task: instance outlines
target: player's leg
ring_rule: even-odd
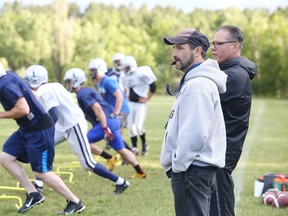
[[[32,208],[36,205],[41,203],[45,200],[44,196],[36,190],[36,189],[30,181],[24,169],[17,161],[18,160],[25,163],[29,163],[29,158],[25,146],[27,143],[26,136],[18,130],[10,136],[3,146],[3,151],[0,155],[0,161],[3,166],[9,173],[13,177],[18,181],[19,181],[20,185],[26,189],[26,193],[27,197],[25,202],[22,207],[18,209],[18,213],[24,212]],[[31,134],[27,136],[27,137],[31,137]]]
[[[61,131],[55,129],[54,138],[54,142],[55,146],[65,141],[66,141],[67,135],[67,133],[65,136],[65,132]]]
[[[138,155],[139,149],[138,151],[137,144],[137,131],[135,127],[134,120],[135,122],[135,102],[129,102],[130,112],[128,115],[127,120],[127,124],[132,145],[132,152],[136,155]]]
[[[77,196],[68,188],[60,177],[51,171],[53,166],[54,154],[55,154],[54,149],[54,126],[47,129],[41,131],[33,132],[33,136],[29,140],[29,144],[26,145],[26,148],[32,170],[36,173],[36,176],[44,182],[56,192],[62,196],[67,200],[69,200],[66,207],[62,212],[63,213],[80,212],[84,210],[85,206]]]
[[[90,143],[90,147],[92,154],[98,155],[106,159],[107,161],[107,168],[111,171],[114,169],[117,159],[116,157],[112,155],[105,151],[95,143],[103,139],[104,139],[105,135],[101,123],[94,125],[92,129],[90,129],[87,135],[88,141]]]
[[[145,103],[137,103],[136,105],[135,120],[135,124],[137,132],[140,136],[142,145],[142,155],[145,156],[148,154],[149,146],[149,145],[146,140],[146,134],[145,130],[144,125],[146,119],[147,113],[147,104]]]
[[[38,192],[30,181],[24,169],[17,161],[15,157],[5,152],[1,152],[0,155],[0,162],[4,168],[8,171],[10,175],[20,183],[20,185],[26,189],[26,193],[29,194],[33,192]]]
[[[83,121],[78,123],[74,126],[65,132],[70,135],[68,137],[67,135],[67,140],[69,143],[74,153],[77,157],[80,164],[83,169],[87,171],[92,171],[95,166],[96,162],[94,160],[92,156],[90,145],[87,138],[86,133],[87,135],[87,125],[86,121]]]
[[[69,129],[69,137],[67,137],[67,139],[76,156],[77,156],[80,163],[80,164],[84,170],[91,171],[97,174],[99,174],[96,168],[96,171],[95,168],[103,165],[97,165],[96,167],[97,162],[93,159],[91,152],[90,145],[88,139],[86,135],[87,127],[87,125],[86,120],[85,122],[81,122],[73,127],[73,128]],[[104,171],[104,170],[100,172],[100,176],[107,178],[113,181],[114,182],[116,182],[119,177],[113,174],[112,176],[109,171],[106,175]]]
[[[125,148],[123,148],[116,151],[123,157],[127,162],[132,165],[136,172],[137,173],[130,177],[131,178],[146,178],[146,173],[145,173],[140,165],[137,160],[135,155],[132,152]]]
[[[125,148],[121,133],[120,134],[120,130],[113,131],[114,136],[114,140],[111,142],[112,146],[121,156],[123,158],[130,164],[133,166],[137,173],[134,175],[130,177],[132,178],[145,178],[146,176],[146,174],[141,167],[138,162],[135,155],[130,151],[126,148]]]
[[[121,126],[120,131],[123,138],[124,130],[127,126],[127,120],[129,113],[120,113],[119,117],[118,117],[120,121],[120,128]],[[132,151],[132,150],[128,143],[124,140],[123,139],[126,148],[131,151]]]
[[[66,141],[66,136],[65,138],[64,133],[58,130],[55,130],[54,137],[54,142],[55,146],[65,141]],[[43,181],[36,177],[34,181],[35,182],[32,182],[34,186],[39,192],[43,192],[44,188],[44,186]]]
[[[125,112],[127,113],[120,113],[120,115],[118,117],[120,121],[120,128],[121,126],[120,130],[122,137],[123,138],[123,136],[125,128],[127,128],[127,120],[129,113],[130,112]],[[132,147],[123,139],[123,140],[125,147],[126,148],[130,151],[134,153]],[[129,162],[122,158],[122,165],[128,165],[129,163]]]
[[[20,185],[26,189],[27,194],[30,194],[32,192],[37,192],[37,191],[32,184],[29,179],[25,171],[21,165],[17,162],[17,157],[21,162],[28,163],[29,161],[28,156],[25,149],[24,144],[25,140],[23,140],[18,130],[10,136],[4,144],[3,147],[3,151],[0,155],[0,162],[4,168],[8,171],[10,175],[20,183]]]
[[[36,189],[30,181],[23,167],[17,162],[15,157],[4,152],[3,151],[0,155],[0,159],[1,163],[5,169],[9,172],[9,174],[19,182],[21,186],[25,188],[27,197],[25,202],[22,207],[19,208],[17,212],[21,213],[29,210],[35,206],[41,203],[45,200],[44,196],[39,192]]]
[[[94,144],[89,144],[89,140],[92,142],[97,140],[97,141],[101,140],[101,137],[104,138],[104,131],[102,127],[98,127],[102,124],[99,124],[95,126],[89,131],[89,135],[87,139],[86,137],[82,131],[79,131],[79,126],[74,127],[73,130],[74,132],[69,136],[74,136],[73,141],[78,140],[83,140],[77,144],[79,145],[77,145],[73,144],[74,151],[78,152],[83,152],[80,156],[78,154],[78,159],[84,162],[82,162],[83,166],[86,166],[85,164],[87,160],[92,161],[94,161],[94,162],[94,166],[92,167],[88,165],[92,172],[102,177],[110,180],[114,182],[116,186],[115,193],[118,194],[122,193],[125,190],[129,187],[130,183],[123,178],[119,176],[118,176],[111,172],[102,165],[99,163],[95,162],[92,157],[91,153],[88,149],[88,144],[90,147]],[[83,151],[84,147],[87,150]],[[85,159],[83,161],[83,158],[87,158]],[[87,154],[89,151],[90,153],[88,154]]]

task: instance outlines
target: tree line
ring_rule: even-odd
[[[117,52],[121,52],[127,55],[134,55],[139,65],[150,65],[157,77],[158,93],[164,93],[166,83],[173,78],[174,70],[170,68],[172,48],[164,44],[163,37],[176,34],[186,28],[193,27],[205,34],[211,40],[217,28],[226,24],[236,25],[243,31],[245,36],[242,54],[257,64],[258,72],[252,83],[255,96],[278,97],[284,98],[288,96],[288,66],[287,62],[288,48],[288,8],[279,8],[273,12],[266,9],[248,9],[242,10],[235,8],[231,8],[220,10],[208,10],[196,9],[188,13],[170,6],[166,7],[157,6],[149,10],[145,4],[139,10],[131,4],[127,6],[123,5],[119,7],[100,3],[91,3],[84,12],[74,3],[68,3],[64,0],[55,0],[50,5],[40,6],[31,5],[25,6],[18,2],[11,3],[6,2],[0,12],[0,54],[1,60],[7,67],[23,76],[26,67],[32,64],[42,64],[49,70],[49,81],[62,82],[64,74],[69,68],[78,67],[86,71],[88,63],[92,58],[100,57],[104,59],[111,68],[112,64],[112,56]],[[207,58],[211,57],[211,51],[207,51]]]

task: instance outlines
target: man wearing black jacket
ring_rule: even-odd
[[[244,36],[240,29],[235,26],[228,25],[218,28],[210,45],[212,52],[213,59],[218,61],[221,70],[222,70],[228,75],[227,84],[227,90],[225,93],[220,95],[222,108],[226,127],[227,145],[226,154],[225,167],[217,170],[216,179],[217,179],[214,192],[212,195],[210,213],[211,216],[234,216],[235,199],[234,192],[234,182],[231,174],[237,165],[241,155],[243,146],[248,129],[252,97],[252,90],[251,81],[254,77],[256,72],[256,65],[246,58],[241,56],[241,50]]]

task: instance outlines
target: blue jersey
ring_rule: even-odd
[[[98,89],[103,98],[111,105],[114,107],[115,107],[116,101],[116,97],[112,94],[114,94],[116,90],[120,89],[121,93],[122,91],[123,99],[123,103],[120,112],[123,113],[127,113],[129,112],[129,108],[128,101],[126,96],[123,92],[119,87],[118,83],[110,77],[108,76],[104,76],[100,82],[98,84]]]
[[[99,103],[103,110],[106,116],[106,117],[113,113],[114,108],[104,100],[101,96],[95,89],[88,87],[82,87],[77,93],[77,100],[80,107],[83,111],[85,115],[86,119],[94,125],[100,122],[96,122],[97,117],[96,116],[94,112],[91,108],[91,106],[95,103]]]
[[[26,130],[32,128],[43,118],[46,113],[42,106],[40,104],[35,97],[27,83],[14,72],[6,72],[8,73],[0,78],[0,101],[5,111],[9,111],[14,107],[17,102],[19,98],[24,97],[26,100],[30,109],[30,113],[26,116],[16,119],[15,120],[21,129]]]

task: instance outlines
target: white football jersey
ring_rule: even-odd
[[[147,97],[149,90],[149,85],[157,80],[157,79],[150,66],[140,66],[133,72],[128,74],[122,79],[124,87],[128,92],[127,92],[129,96],[129,89],[132,88],[133,88],[134,92],[141,97]]]
[[[124,76],[125,76],[125,72],[123,70],[119,71],[116,71],[114,68],[108,73],[105,74],[109,76],[118,83],[121,90],[124,91],[124,89],[122,81]]]
[[[47,83],[40,86],[37,91],[37,95],[39,100],[41,104],[44,108],[47,113],[51,108],[56,107],[58,112],[58,119],[55,125],[55,130],[63,132],[69,129],[74,126],[82,120],[86,118],[85,117],[82,111],[75,101],[70,92],[65,89],[60,83]]]

